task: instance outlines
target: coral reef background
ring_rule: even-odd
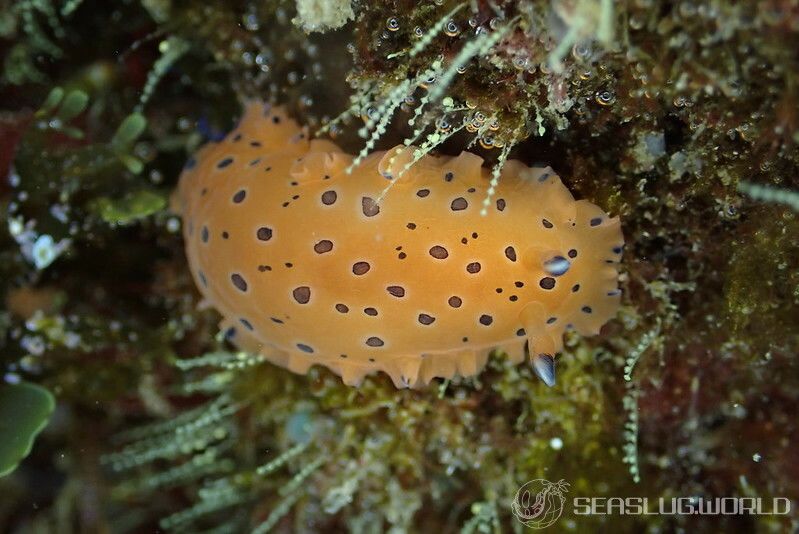
[[[568,496],[715,497],[787,497],[794,505],[788,516],[576,516],[565,512],[556,527],[564,530],[781,532],[799,529],[799,424],[799,200],[799,4],[794,0],[679,2],[597,0],[412,2],[129,0],[0,0],[0,211],[7,222],[0,231],[0,363],[4,396],[12,383],[34,383],[52,392],[56,407],[27,457],[0,481],[0,532],[339,532],[522,532],[509,507],[520,485],[537,478],[570,483]],[[218,314],[200,307],[186,264],[178,219],[167,206],[183,162],[202,143],[224,135],[250,97],[286,103],[297,118],[356,153],[405,142],[451,154],[472,149],[497,170],[508,157],[551,164],[574,194],[621,216],[627,245],[623,256],[623,310],[596,338],[567,337],[554,389],[539,383],[530,368],[509,366],[498,354],[478,378],[437,383],[419,391],[398,390],[382,375],[351,389],[320,368],[300,377],[238,352],[217,331]]]

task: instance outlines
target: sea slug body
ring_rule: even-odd
[[[177,204],[183,218],[186,249],[191,271],[203,296],[224,315],[223,326],[242,349],[263,354],[270,361],[302,374],[317,363],[328,367],[349,384],[358,384],[366,374],[386,371],[399,388],[428,383],[433,377],[469,376],[480,372],[492,350],[504,351],[513,362],[522,362],[529,350],[536,373],[550,385],[554,380],[553,356],[562,349],[562,336],[567,327],[591,336],[616,313],[619,305],[618,270],[623,242],[619,221],[586,200],[576,201],[550,168],[531,168],[517,161],[507,161],[487,215],[480,214],[490,177],[480,157],[464,151],[457,157],[425,156],[397,179],[392,176],[410,160],[413,148],[371,154],[349,174],[345,171],[354,159],[328,140],[312,140],[282,109],[251,102],[238,126],[222,142],[209,144],[188,162],[178,185]],[[385,196],[380,195],[393,178],[396,182]]]

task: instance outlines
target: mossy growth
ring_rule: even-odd
[[[724,289],[727,322],[733,336],[746,342],[758,358],[773,348],[782,347],[786,349],[793,346],[792,332],[796,325],[795,317],[799,314],[799,271],[793,267],[799,263],[799,215],[789,209],[763,206],[752,210],[752,223],[741,229],[739,236],[734,242]]]

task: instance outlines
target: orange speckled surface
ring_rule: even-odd
[[[312,140],[282,109],[251,103],[240,123],[222,142],[206,146],[190,161],[180,180],[178,202],[184,221],[184,236],[191,270],[204,297],[224,315],[223,328],[235,327],[235,343],[297,373],[319,363],[341,375],[347,384],[357,384],[367,373],[386,371],[398,386],[415,386],[436,377],[478,374],[492,349],[504,350],[512,361],[522,362],[528,341],[530,354],[554,354],[562,348],[563,331],[569,327],[584,335],[593,335],[619,308],[618,265],[623,241],[619,221],[586,200],[576,201],[550,168],[531,168],[517,161],[507,161],[487,215],[480,214],[490,177],[479,156],[465,152],[456,157],[425,156],[398,179],[381,200],[389,169],[401,168],[412,150],[373,153],[349,174],[344,171],[353,159],[328,140]]]

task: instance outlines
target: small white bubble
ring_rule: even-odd
[[[57,256],[57,251],[52,236],[44,234],[37,239],[33,246],[32,255],[34,263],[37,269],[41,270],[48,266]]]
[[[8,384],[17,384],[21,382],[21,376],[15,373],[6,373],[3,378],[4,382]]]
[[[167,222],[166,226],[168,231],[171,233],[175,233],[179,231],[180,227],[180,222],[178,218],[170,218]]]

